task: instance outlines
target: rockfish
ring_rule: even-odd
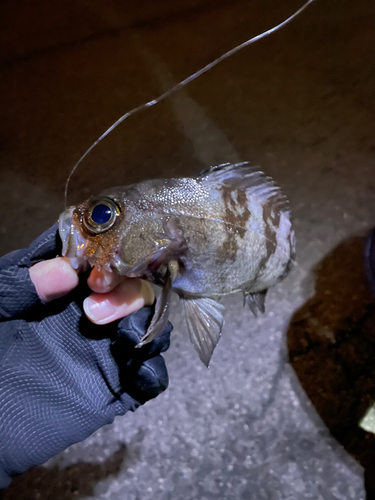
[[[101,267],[128,277],[139,277],[163,288],[157,300],[154,316],[139,346],[152,341],[164,328],[168,320],[172,291],[178,294],[191,340],[203,363],[207,366],[222,331],[224,306],[218,302],[222,296],[240,292],[254,314],[259,310],[263,312],[267,290],[287,274],[293,262],[295,250],[295,241],[287,199],[270,178],[247,163],[221,165],[209,168],[195,177],[151,180],[127,186],[110,189],[76,207],[70,207],[60,215],[59,229],[63,244],[63,255],[71,259],[72,266],[79,269],[89,266]]]

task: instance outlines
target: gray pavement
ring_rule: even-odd
[[[268,294],[266,315],[254,319],[238,295],[224,300],[226,326],[208,372],[201,364],[188,339],[176,302],[172,318],[175,328],[170,350],[165,355],[171,380],[168,391],[133,414],[121,418],[55,458],[15,480],[5,495],[6,500],[35,499],[185,500],[238,499],[250,500],[374,499],[375,437],[359,429],[356,423],[375,396],[374,354],[375,306],[362,271],[363,236],[375,222],[374,196],[375,190],[375,3],[371,0],[317,0],[305,13],[282,31],[242,51],[165,102],[126,121],[88,156],[72,180],[68,201],[73,204],[105,188],[153,177],[190,175],[208,165],[242,158],[260,166],[285,189],[290,199],[298,243],[297,264],[289,277]],[[0,106],[2,117],[0,124],[0,252],[4,253],[27,244],[56,219],[63,206],[63,187],[70,168],[83,152],[119,115],[160,93],[238,43],[281,21],[300,5],[299,1],[242,0],[141,2],[70,0],[63,2],[5,0],[0,3]]]

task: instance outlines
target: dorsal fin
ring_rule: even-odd
[[[211,167],[202,171],[197,178],[200,182],[213,182],[236,188],[240,188],[249,191],[250,195],[258,198],[263,204],[271,200],[274,207],[281,212],[289,216],[289,203],[286,197],[282,191],[274,182],[271,178],[267,176],[255,166],[251,166],[248,162],[240,162],[242,163],[230,164],[229,163]]]

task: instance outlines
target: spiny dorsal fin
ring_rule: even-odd
[[[289,216],[289,203],[282,191],[274,182],[271,178],[265,175],[258,167],[252,166],[247,162],[232,164],[223,164],[205,169],[198,175],[197,179],[202,182],[215,182],[220,184],[243,189],[249,192],[250,195],[258,198],[262,204],[271,201],[275,209]]]

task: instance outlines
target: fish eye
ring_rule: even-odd
[[[118,205],[114,201],[109,198],[94,198],[89,204],[84,215],[83,220],[85,227],[90,233],[99,234],[108,230],[113,226],[120,212]]]

